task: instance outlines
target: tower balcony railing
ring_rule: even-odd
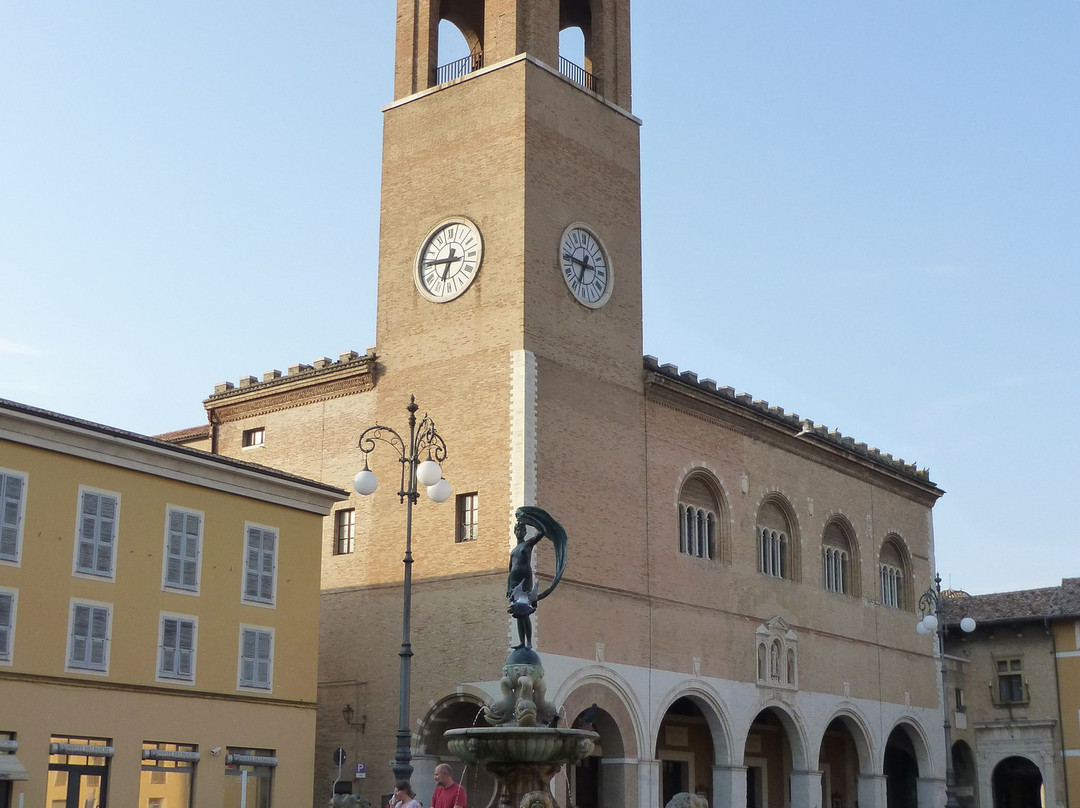
[[[483,67],[483,52],[478,52],[438,67],[436,71],[436,84],[440,85],[463,77]]]
[[[580,66],[563,57],[559,56],[559,70],[561,74],[576,83],[597,94],[601,94],[600,82],[598,78]]]

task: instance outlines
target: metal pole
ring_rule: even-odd
[[[409,724],[411,664],[411,569],[413,562],[411,547],[412,509],[417,497],[415,473],[417,464],[416,429],[416,412],[418,408],[413,397],[407,407],[409,414],[409,441],[406,450],[407,456],[403,458],[406,485],[401,493],[406,499],[406,544],[404,560],[404,589],[403,596],[402,643],[400,653],[399,717],[395,757],[391,767],[397,780],[409,780],[413,772],[411,761],[411,733]]]
[[[940,659],[943,707],[944,713],[943,722],[946,762],[946,808],[960,808],[960,804],[956,794],[956,787],[951,740],[951,724],[949,716],[949,697],[947,683],[947,665],[944,642],[945,632],[945,622],[942,609],[941,578],[939,574],[935,577],[936,595],[936,616],[938,620],[937,632]]]

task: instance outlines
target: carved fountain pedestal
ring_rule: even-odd
[[[590,754],[598,735],[590,731],[556,727],[561,716],[560,711],[545,699],[544,673],[540,658],[531,648],[519,647],[511,651],[507,658],[501,682],[502,698],[485,705],[484,718],[491,726],[449,730],[445,735],[450,751],[466,763],[483,766],[496,779],[497,788],[492,807],[497,808],[559,808],[550,791],[550,782],[563,766],[577,764]]]

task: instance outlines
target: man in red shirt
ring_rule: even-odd
[[[442,763],[435,767],[434,777],[436,784],[431,802],[431,808],[466,808],[466,791],[460,784],[454,782],[451,768],[448,764]]]

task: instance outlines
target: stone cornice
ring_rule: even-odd
[[[262,383],[251,376],[241,378],[238,386],[228,382],[216,385],[214,392],[204,403],[211,423],[218,424],[329,400],[371,390],[375,384],[376,356],[370,348],[368,353],[362,356],[354,352],[343,353],[338,361],[320,359],[309,365],[303,364],[290,367],[286,376],[275,370],[264,374]]]
[[[657,404],[734,429],[742,434],[780,446],[798,454],[819,459],[824,455],[832,467],[847,473],[870,472],[890,488],[931,505],[944,493],[929,477],[929,472],[820,425],[745,394],[736,394],[731,387],[719,387],[711,379],[699,380],[696,373],[680,370],[674,365],[660,365],[654,356],[645,356],[644,363],[649,400]]]

